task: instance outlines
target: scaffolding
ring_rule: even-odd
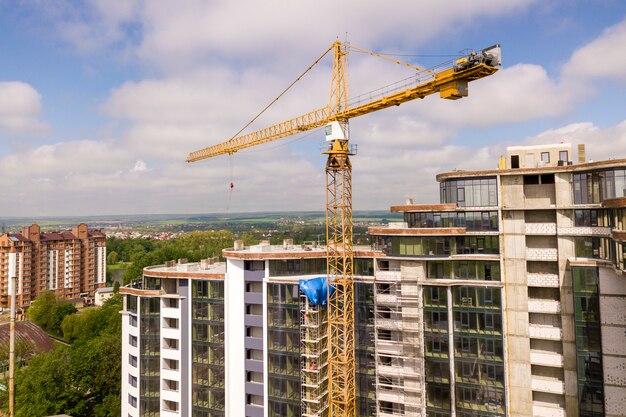
[[[328,318],[326,308],[321,305],[312,305],[304,294],[300,294],[300,341],[301,413],[301,417],[326,417],[328,413]]]
[[[406,275],[398,269],[394,271],[385,271],[375,274],[374,287],[376,384],[377,416],[425,416],[423,342],[422,311],[421,292],[415,272],[408,268]]]

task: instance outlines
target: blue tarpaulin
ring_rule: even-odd
[[[327,276],[308,279],[303,279],[299,280],[299,287],[302,292],[306,295],[310,303],[316,306],[321,304],[325,306],[327,304],[328,296],[329,296],[328,291]],[[330,292],[332,293],[333,287],[331,286]]]

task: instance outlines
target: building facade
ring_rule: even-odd
[[[0,236],[0,307],[8,307],[11,293],[10,278],[15,276],[17,289],[17,306],[26,309],[40,292],[50,290],[54,291],[60,296],[67,299],[77,299],[84,295],[93,297],[97,288],[104,287],[106,282],[106,235],[99,230],[90,230],[86,224],[80,224],[66,231],[52,232],[42,232],[37,223],[23,228],[21,233],[7,233]]]
[[[562,144],[550,147],[512,147],[497,171],[456,171],[439,175],[440,203],[428,205],[404,204],[390,209],[403,214],[403,221],[369,229],[373,246],[355,248],[355,318],[357,409],[358,416],[485,416],[597,417],[626,415],[626,264],[626,159],[597,162],[571,161],[572,145]],[[312,245],[294,245],[286,241],[281,247],[265,244],[224,250],[225,264],[179,264],[145,269],[143,288],[121,288],[125,296],[122,416],[141,416],[174,413],[195,416],[327,416],[328,393],[326,316],[324,306],[314,305],[300,290],[299,281],[326,274],[325,249]]]

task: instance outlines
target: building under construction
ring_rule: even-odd
[[[409,201],[390,210],[403,213],[404,221],[368,229],[373,246],[354,248],[354,301],[356,409],[357,416],[542,416],[622,416],[626,414],[626,280],[623,275],[626,256],[626,158],[586,163],[582,147],[574,160],[571,144],[510,148],[498,170],[440,173],[440,203],[419,206]],[[310,292],[311,281],[327,274],[326,248],[287,241],[278,247],[267,243],[246,247],[239,243],[223,253],[226,264],[209,260],[196,264],[181,262],[146,268],[142,286],[121,288],[125,298],[123,318],[122,416],[329,416],[329,332],[325,298],[332,289],[321,283]]]

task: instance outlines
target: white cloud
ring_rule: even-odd
[[[55,36],[80,51],[91,52],[115,46],[125,58],[137,59],[169,71],[186,72],[195,65],[228,61],[244,65],[249,62],[276,64],[281,61],[302,62],[312,61],[316,51],[322,52],[336,38],[348,38],[363,46],[377,47],[391,45],[401,48],[411,47],[435,39],[442,33],[456,33],[467,27],[492,18],[521,11],[534,4],[537,0],[476,0],[446,8],[437,0],[397,0],[392,7],[355,0],[307,2],[285,2],[281,0],[253,1],[204,0],[158,1],[135,0],[116,2],[104,0],[58,0],[53,3],[43,0],[24,0],[21,5],[23,12],[18,18],[28,17],[27,22],[47,35]]]
[[[477,18],[502,15],[525,8],[534,1],[518,0],[503,2],[492,0],[480,0],[465,4],[456,4],[453,8],[442,7],[440,2],[433,0],[422,1],[402,0],[394,2],[393,8],[354,0],[338,2],[325,1],[310,3],[270,0],[262,2],[235,2],[224,0],[207,3],[201,0],[192,0],[164,6],[164,2],[148,2],[144,11],[145,31],[144,41],[140,48],[140,55],[144,59],[167,67],[178,66],[203,60],[228,59],[243,62],[251,60],[270,62],[296,58],[298,62],[306,62],[306,58],[312,60],[311,51],[322,51],[336,37],[342,38],[347,34],[349,38],[363,45],[380,45],[391,43],[400,46],[414,45],[434,38],[442,32],[454,30],[476,22]],[[176,59],[166,61],[161,58],[166,56]],[[412,28],[409,30],[398,30],[398,28]]]
[[[553,129],[549,129],[534,136],[525,139],[524,144],[534,145],[535,144],[546,144],[564,142],[573,144],[575,149],[577,144],[585,144],[587,160],[596,160],[619,159],[626,158],[626,127],[626,119],[614,126],[603,128],[597,126],[590,122],[585,122],[575,123]]]
[[[49,127],[45,123],[40,120],[41,102],[41,95],[31,86],[23,82],[15,81],[0,82],[0,132],[24,134],[42,134],[48,131]]]
[[[109,173],[129,163],[129,156],[126,151],[120,149],[112,143],[83,140],[40,146],[17,153],[10,154],[0,159],[0,176],[6,179],[21,181],[27,181],[31,178],[49,178],[57,180],[72,175],[79,175],[86,172]]]
[[[501,70],[490,77],[469,83],[469,96],[453,103],[434,97],[429,97],[429,106],[421,106],[416,112],[431,120],[441,123],[452,124],[460,126],[482,127],[506,123],[516,123],[544,117],[559,116],[570,110],[581,97],[581,90],[564,90],[553,80],[549,76],[541,66],[529,64],[519,64]]]
[[[58,12],[51,12],[46,1],[30,0],[48,14],[57,34],[83,52],[112,47],[150,75],[116,85],[100,108],[113,127],[106,141],[82,140],[30,148],[0,159],[0,183],[10,196],[23,197],[20,212],[47,214],[250,211],[259,210],[324,210],[323,157],[319,156],[314,142],[323,137],[319,133],[295,146],[284,146],[290,139],[195,164],[184,163],[188,152],[226,140],[273,98],[338,35],[342,39],[347,30],[349,40],[372,49],[414,50],[445,34],[458,34],[471,25],[488,24],[489,19],[526,10],[533,0],[509,1],[479,0],[444,8],[438,1],[401,0],[390,7],[355,1],[304,3],[279,1],[247,2],[189,0],[177,2],[139,0],[112,4],[107,0],[63,1]],[[481,129],[497,125],[563,118],[587,97],[595,78],[622,78],[622,54],[598,59],[601,70],[591,65],[591,57],[605,54],[623,39],[623,23],[576,51],[560,76],[552,76],[540,65],[520,64],[505,68],[495,75],[469,84],[469,97],[452,103],[434,96],[351,121],[353,142],[359,145],[359,154],[353,158],[355,209],[383,209],[408,197],[423,203],[439,201],[435,174],[456,169],[494,169],[505,145],[485,146],[478,138]],[[300,82],[296,93],[287,95],[248,130],[256,129],[323,106],[328,99],[330,68],[327,61]],[[552,142],[564,139],[587,142],[589,158],[610,157],[614,145],[626,150],[626,122],[604,130],[591,123],[570,124],[526,139],[526,143]],[[353,54],[350,60],[350,82],[353,96],[403,78],[405,69],[377,59]],[[42,99],[32,87],[18,114],[25,115],[23,126],[37,126]],[[14,105],[3,107],[0,92],[0,129],[7,129],[3,109],[16,110]],[[506,139],[515,140],[514,130]]]
[[[572,84],[583,81],[580,79],[591,78],[617,79],[626,82],[626,55],[624,52],[624,45],[626,45],[626,18],[622,22],[605,30],[602,35],[577,50],[563,67],[563,76],[566,81]]]
[[[138,172],[144,172],[148,170],[147,166],[145,162],[141,160],[137,160],[134,165],[133,168],[131,168],[129,172],[133,173]]]

